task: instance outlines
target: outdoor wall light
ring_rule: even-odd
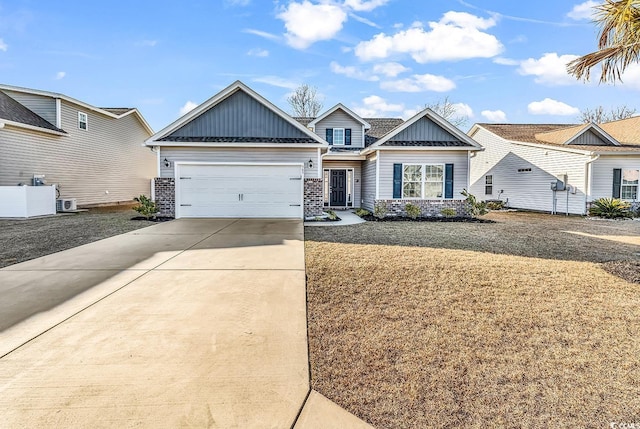
[[[170,165],[170,162],[168,161],[166,157],[165,157],[164,161],[162,162],[164,162],[164,166],[167,167],[171,166]]]
[[[311,158],[308,163],[308,167],[311,168],[313,168],[313,161]]]

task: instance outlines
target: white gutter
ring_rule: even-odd
[[[596,154],[595,157],[591,158],[585,162],[585,199],[584,208],[585,212],[582,214],[586,214],[586,208],[592,193],[591,191],[592,181],[592,166],[591,164],[600,158],[600,154]]]

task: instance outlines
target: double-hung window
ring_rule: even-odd
[[[485,195],[492,195],[493,191],[493,188],[492,175],[486,175],[485,178]]]
[[[444,165],[414,164],[408,164],[403,166],[403,173],[402,198],[421,198],[426,199],[443,197],[444,179]]]
[[[78,112],[78,128],[83,130],[87,130],[88,128],[88,116],[87,114],[82,112]]]
[[[334,128],[333,131],[333,144],[336,145],[344,145],[345,143],[345,132],[344,128]]]
[[[622,170],[621,180],[620,195],[621,199],[626,200],[637,200],[640,171],[638,170],[624,169],[626,170]]]

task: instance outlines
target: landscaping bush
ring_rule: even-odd
[[[385,218],[388,212],[388,208],[386,204],[387,203],[382,203],[380,202],[375,204],[373,214],[376,218],[381,219]]]
[[[624,218],[628,218],[632,217],[631,207],[629,203],[616,198],[600,198],[592,203],[591,207],[589,210],[589,215],[609,219]]]
[[[409,203],[405,204],[405,209],[406,215],[412,219],[416,219],[421,213],[421,208],[416,205]]]
[[[330,220],[336,220],[338,217],[334,210],[326,210],[326,212]]]
[[[133,207],[133,211],[134,210],[139,213],[143,216],[148,219],[154,217],[158,212],[156,204],[149,198],[144,195],[140,195],[139,197],[135,197],[134,200],[140,204]]]
[[[363,217],[368,216],[371,214],[368,210],[360,208],[359,208],[355,210],[355,214],[360,217]]]
[[[448,217],[454,217],[456,214],[456,210],[453,208],[443,208],[440,212],[443,216]]]
[[[486,204],[486,208],[489,210],[502,210],[505,206],[505,202],[503,201],[498,201],[495,200],[491,201],[487,201]]]
[[[461,194],[466,197],[466,201],[469,207],[469,216],[475,217],[484,215],[488,213],[487,207],[487,203],[485,201],[479,202],[474,195],[469,193],[465,188],[461,193]]]

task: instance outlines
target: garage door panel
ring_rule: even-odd
[[[179,184],[176,197],[178,206],[178,216],[183,217],[289,217],[300,218],[302,214],[302,166],[294,165],[184,165],[180,166]]]

